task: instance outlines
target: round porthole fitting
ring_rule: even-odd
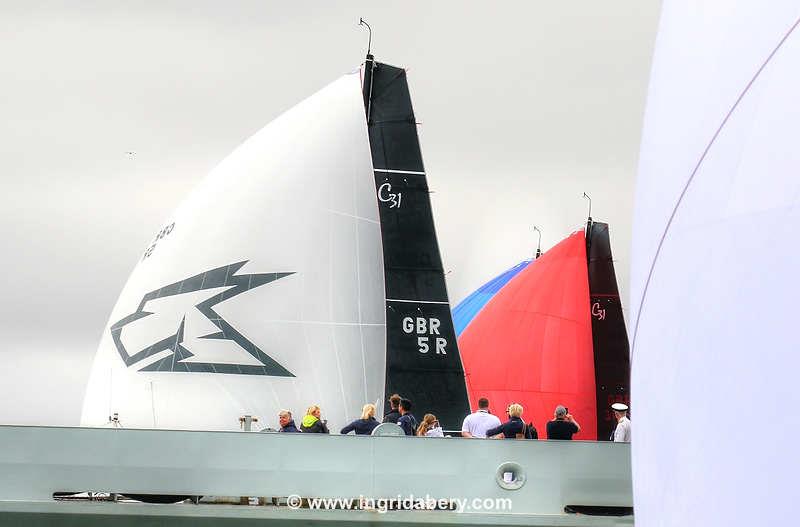
[[[522,466],[515,462],[505,462],[500,465],[496,472],[496,480],[499,486],[506,490],[516,490],[521,488],[526,483],[526,475]]]

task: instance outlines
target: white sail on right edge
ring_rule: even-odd
[[[102,426],[114,412],[124,427],[211,429],[238,429],[238,416],[252,414],[262,418],[261,426],[276,426],[278,409],[291,409],[299,423],[307,405],[321,404],[324,416],[336,427],[359,415],[363,403],[384,397],[385,329],[383,268],[380,229],[360,81],[358,73],[345,76],[282,115],[243,144],[219,165],[165,223],[134,269],[112,312],[96,356],[87,389],[81,423],[86,426]]]
[[[798,495],[797,480],[800,469],[797,441],[800,432],[797,309],[800,298],[798,226],[800,222],[800,25],[800,4],[795,1],[722,1],[668,0],[664,1],[645,118],[637,186],[631,283],[632,385],[632,454],[636,526],[739,526],[792,524]]]

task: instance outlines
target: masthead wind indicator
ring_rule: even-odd
[[[533,229],[538,235],[538,239],[537,248],[535,254],[535,259],[537,259],[542,255],[541,246],[541,230],[537,227],[539,226],[533,225]]]
[[[583,198],[588,200],[588,221],[590,224],[592,220],[591,213],[592,201],[590,196],[585,192],[583,192]]]
[[[368,42],[367,57],[371,57],[371,45],[372,31],[370,25],[362,18],[360,18],[359,22],[359,26],[364,26],[367,28],[369,36],[368,38]]]
[[[586,236],[587,256],[588,259],[589,249],[591,246],[591,233],[593,225],[593,222],[591,214],[592,201],[590,196],[585,192],[583,192],[583,198],[588,200],[588,216],[586,226]]]
[[[363,92],[365,110],[367,122],[369,125],[371,113],[371,103],[373,83],[373,71],[375,67],[374,57],[371,53],[371,45],[372,31],[370,25],[361,17],[358,25],[366,27],[369,33],[368,42],[368,47],[364,65]]]

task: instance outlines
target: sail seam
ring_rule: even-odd
[[[366,360],[364,342],[363,326],[361,326],[362,318],[362,306],[361,297],[362,293],[361,284],[360,261],[359,225],[358,222],[354,222],[355,234],[355,252],[357,295],[357,309],[359,337],[361,355],[364,390],[364,400],[368,399],[367,375]],[[357,202],[358,195],[357,188],[357,184],[354,184],[354,198]]]
[[[383,169],[375,168],[374,170],[375,172],[390,173],[406,174],[415,175],[420,175],[424,176],[427,173],[419,171],[398,170],[392,169]]]
[[[350,322],[315,321],[305,320],[294,320],[272,319],[267,320],[261,320],[262,323],[287,323],[310,324],[320,325],[343,326],[372,326],[376,327],[385,326],[385,324],[381,323]]]
[[[342,370],[341,360],[338,347],[336,331],[331,331],[331,341],[334,353],[336,367],[336,371],[338,378],[341,392],[343,408],[348,408],[348,403]],[[331,265],[328,270],[328,276],[329,280],[328,287],[328,308],[329,316],[333,317],[334,310],[333,307],[333,266]],[[333,254],[333,249],[334,245],[332,224],[328,226],[328,248],[329,254]]]
[[[446,301],[435,301],[421,300],[403,299],[399,299],[387,298],[386,301],[389,302],[397,302],[416,303],[439,304],[450,304]]]
[[[698,173],[712,147],[741,102],[784,44],[800,24],[800,18],[798,18],[784,35],[762,63],[740,93],[712,136],[695,165],[674,205],[671,213],[661,234],[657,248],[649,266],[648,272],[638,304],[637,316],[635,321],[630,353],[632,370],[642,311],[644,310],[648,292],[662,249],[678,211],[695,177]]]
[[[330,209],[325,209],[325,211],[330,213],[339,215],[350,218],[364,221],[379,225],[380,223],[378,220],[362,217],[343,212]]]

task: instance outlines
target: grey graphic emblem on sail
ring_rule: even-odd
[[[265,353],[213,309],[216,305],[255,288],[294,274],[293,272],[248,274],[235,275],[248,261],[243,261],[224,266],[218,267],[165,286],[144,295],[136,311],[113,324],[110,329],[112,337],[120,356],[128,368],[162,352],[169,352],[164,356],[147,364],[138,371],[191,372],[260,375],[293,377],[294,375]],[[179,321],[173,333],[130,354],[123,343],[122,334],[124,327],[155,313],[145,309],[148,303],[156,300],[177,298],[184,295],[193,302],[178,315]],[[204,361],[187,347],[185,335],[187,315],[190,310],[196,310],[201,316],[202,326],[213,328],[212,332],[198,336],[199,341],[224,341],[235,346],[238,352],[246,352],[247,364],[238,364],[227,361]],[[195,304],[191,294],[207,290],[210,295]]]

